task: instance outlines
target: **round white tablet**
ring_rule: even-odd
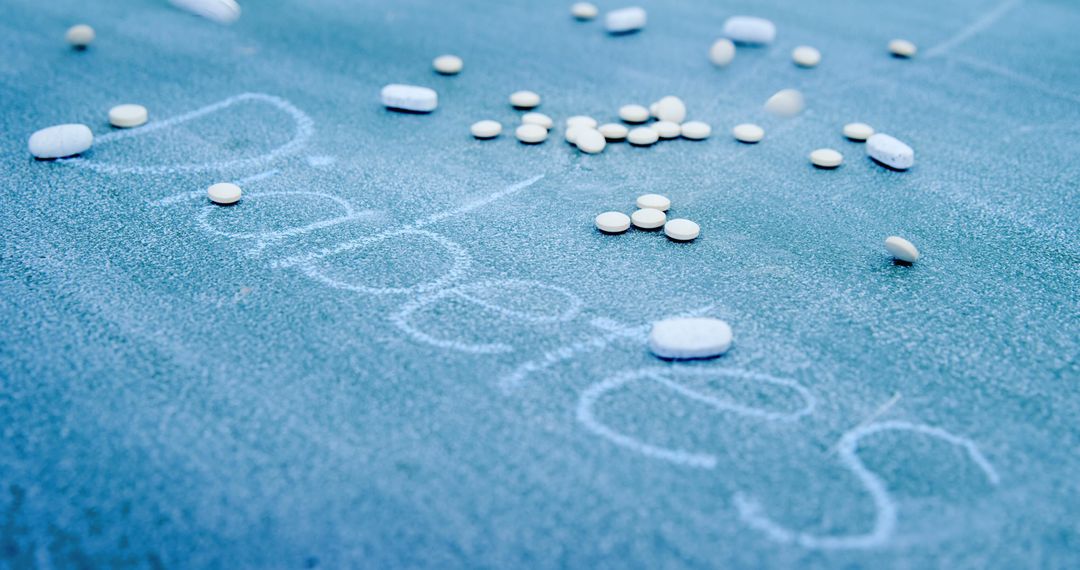
[[[631,221],[629,217],[623,213],[614,211],[609,211],[596,216],[595,223],[597,228],[606,233],[620,233],[629,229]]]
[[[645,209],[655,209],[664,212],[670,208],[671,202],[667,197],[657,194],[646,194],[639,196],[636,200],[636,204],[638,208]]]
[[[775,115],[783,117],[792,117],[801,113],[805,106],[803,94],[799,91],[794,89],[784,89],[776,93],[767,100],[764,106],[766,111]]]
[[[529,109],[536,107],[540,104],[541,100],[540,95],[531,91],[524,90],[512,93],[510,97],[510,102],[512,106],[516,108]]]
[[[522,115],[521,120],[522,124],[535,124],[543,127],[546,129],[551,129],[553,125],[553,122],[552,118],[545,114],[537,112],[530,112]]]
[[[764,130],[758,125],[746,123],[737,125],[733,128],[732,133],[733,135],[738,141],[746,143],[756,143],[761,141],[765,134]]]
[[[659,140],[659,136],[657,132],[651,128],[647,127],[637,127],[630,130],[627,136],[627,139],[631,144],[641,146],[648,146],[654,144]]]
[[[659,102],[654,102],[649,105],[648,109],[651,117],[656,118],[659,107]]]
[[[648,341],[650,351],[658,357],[668,359],[688,359],[717,357],[728,351],[732,345],[733,335],[731,327],[723,320],[706,317],[684,317],[661,320],[653,324]]]
[[[820,168],[825,168],[829,169],[838,167],[843,161],[843,155],[836,150],[825,148],[813,150],[809,156],[809,158],[813,165]]]
[[[567,128],[582,126],[590,128],[597,128],[598,122],[591,117],[578,115],[579,116],[573,116],[567,119],[565,123]]]
[[[579,2],[571,5],[571,13],[573,17],[579,20],[591,20],[597,17],[599,11],[596,5],[588,2]]]
[[[499,122],[492,120],[482,120],[475,123],[470,127],[470,131],[475,138],[482,139],[488,139],[496,137],[501,133],[502,127]]]
[[[538,125],[532,124],[525,124],[517,127],[515,131],[515,135],[518,140],[524,143],[531,144],[535,144],[540,143],[547,139],[548,135],[548,130]]]
[[[849,123],[843,126],[843,133],[846,138],[855,141],[864,141],[874,134],[874,130],[870,125],[863,123]]]
[[[130,128],[139,126],[145,124],[148,119],[148,110],[143,106],[135,104],[123,104],[112,107],[108,112],[108,116],[110,124],[116,127],[123,128]]]
[[[706,123],[699,121],[689,121],[681,125],[681,135],[685,138],[692,140],[702,140],[708,138],[711,134],[711,127]]]
[[[666,222],[664,226],[664,231],[667,236],[673,240],[680,241],[689,241],[698,237],[700,232],[700,228],[698,224],[689,220],[678,218]]]
[[[634,226],[643,229],[655,229],[664,225],[666,221],[666,215],[662,210],[647,208],[639,209],[632,213],[631,220]]]
[[[649,109],[641,105],[633,104],[621,106],[618,112],[620,119],[628,123],[642,123],[648,121],[650,116]]]
[[[628,135],[629,129],[623,125],[615,123],[607,123],[598,127],[598,129],[608,141],[617,141],[625,139]]]
[[[602,152],[606,146],[606,138],[596,129],[583,126],[574,127],[577,132],[575,138],[575,143],[580,151],[590,154],[596,154]]]
[[[888,252],[895,258],[900,261],[908,263],[914,263],[919,259],[920,254],[918,250],[910,241],[898,236],[891,236],[885,239],[885,246]]]
[[[568,127],[565,129],[564,136],[566,141],[571,144],[575,144],[577,135],[578,127]]]
[[[660,139],[670,139],[677,138],[681,133],[681,129],[679,124],[671,121],[661,120],[650,125],[650,128],[656,131]]]
[[[235,203],[240,200],[242,192],[240,187],[235,184],[226,182],[212,184],[207,191],[209,199],[216,204],[226,205]]]
[[[801,67],[811,68],[816,66],[820,63],[821,57],[820,51],[810,46],[797,46],[792,53],[792,58],[795,64]]]
[[[718,66],[723,67],[729,65],[734,59],[736,52],[735,44],[729,38],[721,38],[712,45],[709,51],[709,58],[712,63]]]
[[[889,42],[888,49],[892,55],[902,58],[911,58],[915,56],[917,52],[917,47],[913,42],[902,39],[894,39]]]
[[[94,29],[90,26],[85,24],[79,24],[73,26],[68,29],[65,35],[66,41],[72,46],[76,48],[85,48],[92,43],[96,36]]]
[[[448,54],[442,55],[435,58],[432,65],[436,72],[446,75],[454,75],[460,73],[463,68],[463,61],[460,57],[453,55]]]
[[[657,107],[655,113],[656,117],[662,121],[669,121],[680,125],[685,119],[687,111],[685,105],[682,100],[674,96],[665,96],[656,103]]]

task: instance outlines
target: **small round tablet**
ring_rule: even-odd
[[[596,5],[588,2],[579,2],[571,5],[571,13],[573,17],[579,20],[591,20],[597,17],[599,11]]]
[[[655,229],[664,225],[666,221],[666,214],[661,210],[649,208],[641,208],[632,213],[631,220],[634,226],[643,229]]]
[[[667,197],[657,194],[647,194],[639,196],[636,200],[636,204],[639,209],[655,209],[664,212],[670,208],[671,202]]]
[[[702,140],[708,138],[711,134],[711,127],[706,123],[699,121],[689,121],[681,125],[681,135],[685,138],[692,140]]]
[[[656,118],[658,117],[659,102],[654,102],[649,105],[648,109],[651,117]]]
[[[715,65],[722,67],[729,65],[734,59],[736,52],[735,44],[729,38],[721,38],[712,45],[709,51],[709,59]]]
[[[656,106],[655,116],[662,121],[669,121],[680,125],[685,119],[687,111],[684,103],[680,98],[673,96],[666,96],[656,102]]]
[[[532,124],[525,124],[517,127],[515,131],[515,135],[518,140],[524,143],[531,144],[537,144],[542,142],[548,138],[548,130],[538,125]]]
[[[765,110],[772,114],[783,117],[792,117],[802,112],[805,107],[805,102],[803,94],[799,91],[795,89],[783,89],[770,97],[766,102],[764,106]]]
[[[66,31],[65,38],[68,43],[72,46],[80,49],[85,48],[93,42],[96,36],[94,29],[90,26],[85,24],[79,24],[71,27]]]
[[[797,46],[792,52],[792,58],[794,63],[801,67],[811,68],[816,66],[820,63],[821,59],[820,51],[813,47],[809,46]]]
[[[888,252],[897,260],[908,263],[914,263],[919,259],[920,255],[919,251],[910,241],[898,236],[891,236],[885,239],[885,246]]]
[[[434,59],[432,64],[435,71],[444,75],[455,75],[461,72],[463,68],[463,61],[460,57],[453,55],[447,54],[438,56]]]
[[[470,131],[473,136],[479,139],[488,139],[496,137],[501,133],[502,127],[499,122],[492,120],[482,120],[475,123],[470,127]]]
[[[222,182],[211,185],[208,189],[207,193],[210,200],[217,204],[226,205],[235,203],[240,200],[242,192],[240,187],[235,184],[226,182]]]
[[[681,129],[679,124],[671,121],[661,120],[650,125],[650,128],[656,131],[660,139],[670,139],[677,138],[681,133]]]
[[[678,241],[688,241],[693,240],[699,236],[700,228],[698,224],[687,219],[678,218],[666,222],[664,226],[664,231],[667,236],[673,240]]]
[[[629,229],[631,222],[630,217],[621,212],[613,211],[598,214],[595,219],[595,224],[597,228],[606,233],[620,233]]]
[[[135,104],[123,104],[112,107],[108,113],[109,123],[115,127],[122,128],[130,128],[139,126],[145,124],[148,119],[148,110],[143,106]]]
[[[565,123],[568,128],[579,126],[584,126],[590,128],[597,128],[598,122],[592,117],[577,115],[579,116],[573,116],[567,119]]]
[[[566,142],[571,144],[575,144],[577,135],[578,127],[569,127],[565,129],[564,135]]]
[[[653,324],[648,340],[649,350],[658,357],[668,359],[687,359],[710,358],[722,355],[730,349],[733,339],[732,329],[724,320],[707,317],[682,317],[662,320]]]
[[[810,153],[809,158],[813,165],[817,167],[829,169],[838,167],[843,161],[843,155],[836,150],[825,148],[815,150]]]
[[[530,112],[522,115],[521,120],[522,124],[535,124],[543,127],[546,129],[551,129],[553,125],[553,122],[552,118],[545,114],[537,112]]]
[[[627,136],[627,140],[633,145],[642,146],[648,146],[656,143],[659,139],[659,135],[654,129],[647,127],[637,127],[630,130]]]
[[[628,135],[629,129],[621,124],[613,123],[606,123],[608,124],[601,125],[597,128],[606,139],[610,141],[616,141],[625,139]]]
[[[889,52],[894,56],[901,58],[911,58],[915,56],[917,52],[917,47],[913,42],[903,39],[894,39],[889,42],[888,47]]]
[[[596,129],[584,126],[579,126],[574,128],[577,132],[575,138],[575,143],[580,151],[590,154],[596,154],[602,152],[606,146],[606,138]]]
[[[861,142],[866,140],[875,133],[874,129],[869,125],[864,123],[849,123],[843,126],[843,133],[845,137],[851,140]]]
[[[765,134],[764,130],[758,125],[746,123],[737,125],[733,128],[732,133],[737,140],[744,143],[756,143],[761,141]]]
[[[512,93],[510,97],[510,102],[512,106],[516,108],[529,109],[537,107],[541,101],[540,95],[531,91],[523,90]]]
[[[621,106],[618,112],[620,119],[628,123],[642,123],[648,121],[650,116],[649,109],[641,105],[633,104]]]

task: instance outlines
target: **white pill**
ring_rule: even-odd
[[[241,188],[235,184],[226,182],[212,184],[207,191],[209,199],[214,203],[223,205],[232,204],[240,200],[242,193]]]
[[[870,125],[863,123],[849,123],[843,126],[843,133],[846,138],[855,141],[864,141],[874,134],[874,130]]]
[[[650,125],[649,127],[656,131],[660,139],[671,139],[676,138],[681,134],[681,129],[679,124],[669,121],[665,121],[658,121]]]
[[[919,259],[920,254],[918,250],[910,241],[898,236],[891,236],[885,239],[885,246],[888,252],[895,258],[900,261],[908,263],[914,263]]]
[[[733,42],[729,39],[725,38],[721,38],[712,45],[709,51],[709,58],[712,63],[718,66],[723,67],[729,65],[734,59],[736,52],[736,48]]]
[[[698,224],[689,220],[678,218],[666,222],[664,226],[664,231],[667,236],[673,240],[678,241],[688,241],[693,240],[699,236],[700,228]]]
[[[618,112],[620,118],[627,123],[642,123],[648,121],[650,114],[649,109],[641,105],[632,104],[621,106]]]
[[[810,153],[809,158],[813,165],[817,167],[829,169],[838,167],[843,161],[843,154],[833,149],[824,148],[815,150]]]
[[[746,123],[737,125],[733,128],[732,133],[737,140],[744,143],[755,143],[759,142],[764,138],[765,132],[760,126],[753,124]]]
[[[689,121],[681,125],[681,135],[685,138],[692,140],[702,140],[708,138],[711,134],[711,126],[706,123],[699,121]]]
[[[674,96],[666,96],[659,100],[654,114],[659,119],[663,121],[669,121],[680,125],[685,119],[687,111],[685,105],[682,100]]]
[[[463,61],[460,57],[453,55],[447,54],[436,57],[433,61],[432,65],[436,72],[446,75],[454,75],[460,73],[463,68]]]
[[[529,109],[537,107],[541,101],[540,95],[531,91],[524,90],[515,92],[510,95],[510,102],[512,106],[516,108]]]
[[[28,148],[32,155],[40,159],[49,159],[66,157],[75,155],[85,151],[92,146],[93,138],[92,132],[86,125],[78,124],[63,124],[42,129],[32,134],[28,142]]]
[[[896,170],[905,170],[914,165],[914,151],[910,146],[887,134],[877,133],[868,138],[866,142],[867,154],[876,161]]]
[[[488,139],[496,137],[501,134],[502,126],[499,122],[492,120],[482,120],[475,123],[470,127],[470,131],[475,138],[482,139]]]
[[[546,129],[551,129],[553,125],[553,119],[545,114],[537,112],[530,112],[522,115],[521,120],[522,124],[535,124],[543,127]]]
[[[606,138],[596,129],[583,126],[575,127],[576,131],[575,143],[580,151],[590,154],[596,154],[602,152],[606,146]]]
[[[643,229],[655,229],[664,225],[666,221],[666,214],[661,210],[649,208],[641,208],[632,213],[631,220],[634,226]]]
[[[538,125],[532,124],[525,124],[517,127],[515,131],[515,135],[518,140],[524,143],[531,144],[537,144],[542,142],[548,138],[548,130]]]
[[[654,102],[649,105],[648,109],[651,117],[657,117],[657,114],[659,106],[658,102]]]
[[[579,127],[569,127],[565,129],[564,137],[566,141],[571,144],[575,144],[576,142],[577,131]],[[584,126],[580,128],[585,128]]]
[[[902,39],[894,39],[889,42],[888,47],[889,52],[896,57],[907,58],[911,58],[915,56],[917,52],[917,47],[913,42]]]
[[[797,115],[802,112],[805,106],[804,98],[802,93],[795,89],[783,89],[772,96],[767,100],[764,106],[765,110],[772,114],[783,117],[792,117]]]
[[[599,123],[592,117],[578,115],[566,119],[565,123],[567,128],[582,126],[595,129]]]
[[[605,138],[610,141],[616,141],[623,140],[627,137],[629,130],[626,126],[615,123],[607,123],[598,127],[598,129]]]
[[[599,13],[597,6],[588,2],[579,2],[571,5],[571,13],[573,17],[579,20],[590,20],[596,18]]]
[[[240,7],[235,0],[169,0],[173,5],[192,13],[222,24],[229,24],[236,21],[239,18],[241,11]]]
[[[636,204],[639,209],[654,209],[665,212],[670,208],[671,202],[667,197],[657,194],[647,194],[639,196],[636,200]]]
[[[143,106],[135,104],[123,104],[112,107],[108,112],[108,116],[110,124],[116,127],[123,128],[130,128],[139,126],[145,124],[148,119],[148,110]]]
[[[629,217],[621,212],[609,211],[596,216],[595,220],[595,224],[597,228],[606,233],[620,233],[629,229],[631,221]]]
[[[90,26],[85,24],[79,24],[73,26],[68,29],[65,35],[66,41],[72,46],[76,48],[85,48],[93,42],[96,36],[94,29]]]
[[[691,359],[716,357],[725,353],[730,349],[733,339],[732,329],[724,320],[706,317],[685,317],[667,319],[654,323],[648,341],[650,351],[658,357],[668,359]]]
[[[608,32],[614,34],[619,34],[635,32],[645,27],[647,20],[647,13],[643,8],[637,7],[629,7],[608,12],[605,17],[605,27]]]
[[[654,129],[647,127],[637,127],[630,130],[627,137],[628,142],[634,145],[643,146],[648,146],[656,143],[659,139],[659,135]]]
[[[795,64],[799,66],[809,68],[817,66],[821,60],[821,55],[819,50],[810,46],[797,46],[792,53],[792,58]]]
[[[396,110],[402,110],[416,112],[430,112],[436,109],[438,104],[438,95],[433,89],[418,86],[402,84],[390,84],[383,87],[381,91],[382,103],[388,108]]]
[[[770,21],[763,18],[747,16],[733,16],[726,20],[723,27],[723,35],[737,43],[750,44],[769,44],[774,41],[776,33],[775,25]]]

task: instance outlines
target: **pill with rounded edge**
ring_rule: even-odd
[[[579,126],[584,126],[590,128],[597,128],[598,122],[593,117],[578,115],[566,119],[565,123],[567,128]]]
[[[96,36],[94,29],[90,26],[85,24],[79,24],[71,27],[66,31],[65,38],[68,43],[75,48],[82,49],[87,47],[92,43]]]
[[[737,140],[744,143],[756,143],[761,141],[766,133],[764,131],[760,126],[753,124],[746,123],[737,125],[733,128],[732,133]]]
[[[381,91],[381,97],[383,105],[390,109],[425,113],[435,110],[438,104],[438,95],[433,89],[418,86],[402,84],[390,84],[383,87]]]
[[[809,68],[817,66],[821,60],[821,54],[819,50],[810,46],[797,46],[792,52],[792,58],[794,63],[799,66]]]
[[[680,317],[661,320],[653,324],[648,340],[649,349],[656,356],[666,359],[696,359],[717,357],[730,350],[733,340],[733,333],[729,324],[722,320],[709,317]]]
[[[631,214],[631,220],[634,226],[643,229],[655,229],[664,225],[666,221],[666,214],[660,210],[649,208],[643,208],[637,210]]]
[[[51,159],[72,156],[84,152],[92,146],[93,140],[93,134],[88,126],[81,124],[63,124],[45,128],[35,132],[29,137],[28,148],[32,155],[40,159]]]
[[[895,258],[900,261],[908,263],[914,263],[919,259],[920,255],[919,251],[910,241],[898,236],[889,236],[885,241],[885,246],[888,252]]]
[[[711,47],[709,53],[709,59],[715,65],[722,67],[729,65],[734,59],[736,52],[736,46],[729,38],[720,38]]]
[[[650,128],[656,131],[660,139],[670,139],[677,138],[681,133],[681,129],[679,124],[669,121],[661,120],[650,125]]]
[[[144,106],[135,104],[123,104],[112,107],[108,113],[109,123],[115,127],[122,128],[130,128],[139,126],[145,124],[148,119],[148,111]]]
[[[654,209],[665,212],[670,208],[671,202],[667,197],[657,194],[647,194],[639,196],[636,200],[636,204],[639,209]]]
[[[548,138],[548,130],[539,125],[531,124],[525,124],[517,127],[515,131],[515,135],[518,140],[527,144],[537,144],[542,142]]]
[[[463,61],[459,56],[448,54],[438,56],[434,59],[432,64],[435,71],[444,75],[455,75],[461,72],[463,68]]]
[[[645,27],[647,20],[647,13],[642,7],[629,7],[608,12],[605,17],[605,28],[609,33],[616,34],[622,34],[635,32]]]
[[[241,188],[235,184],[227,182],[222,182],[211,185],[207,190],[208,198],[213,202],[217,204],[224,205],[233,204],[240,200],[242,193]]]
[[[629,123],[642,123],[648,121],[650,114],[649,109],[641,105],[633,104],[621,106],[618,112],[620,119]]]
[[[783,117],[792,117],[797,115],[802,112],[805,107],[805,102],[803,94],[799,91],[795,89],[783,89],[770,97],[766,102],[764,106],[765,110],[772,114]]]
[[[629,130],[626,126],[615,123],[606,123],[608,124],[601,125],[596,129],[609,141],[617,141],[625,139],[627,137]]]
[[[502,132],[502,126],[499,122],[492,120],[482,120],[473,124],[470,128],[470,132],[475,138],[482,139],[488,139],[496,137]]]
[[[541,101],[541,96],[534,92],[525,90],[521,90],[511,94],[509,99],[512,106],[516,108],[529,109],[537,107]]]
[[[685,105],[681,99],[675,96],[665,96],[656,102],[656,106],[655,116],[662,121],[669,121],[678,124],[684,122],[687,113]]]
[[[711,126],[706,123],[699,121],[689,121],[681,124],[681,135],[685,138],[692,140],[702,140],[708,138],[711,134]]]
[[[637,127],[630,130],[627,136],[627,139],[630,144],[638,146],[648,146],[656,143],[659,139],[659,135],[654,129],[647,127]]]
[[[580,151],[590,154],[596,154],[602,152],[606,146],[606,139],[597,129],[585,126],[579,126],[574,128],[577,131],[574,142]]]
[[[744,16],[731,16],[725,22],[723,28],[723,34],[736,43],[751,44],[771,44],[775,38],[776,32],[775,25],[769,20],[760,17]]]
[[[631,221],[630,217],[621,212],[613,211],[609,211],[597,215],[594,221],[597,228],[606,233],[620,233],[625,231],[630,228]]]
[[[893,56],[904,58],[911,58],[915,56],[917,52],[917,47],[912,41],[901,39],[894,39],[889,42],[888,49]]]
[[[914,152],[911,147],[899,140],[889,135],[881,133],[876,133],[868,138],[866,142],[866,150],[869,157],[882,164],[896,170],[905,170],[914,165]]]
[[[857,123],[846,123],[843,128],[843,133],[846,138],[855,141],[864,141],[874,134],[874,129],[869,125],[865,123]]]
[[[571,6],[571,13],[573,17],[579,20],[590,20],[595,18],[599,13],[597,6],[588,2],[577,2]]]
[[[530,112],[522,115],[521,120],[522,124],[535,124],[543,127],[546,129],[551,129],[553,125],[553,122],[552,118],[545,114],[537,112]]]
[[[240,17],[241,9],[235,0],[169,0],[171,4],[192,13],[222,24],[229,24],[236,21]]]
[[[680,218],[667,221],[664,226],[664,233],[671,239],[677,241],[690,241],[695,239],[699,236],[700,228],[698,224],[687,219]]]
[[[815,166],[821,168],[829,169],[838,167],[843,161],[843,155],[834,149],[823,148],[812,151],[809,156],[811,163]]]

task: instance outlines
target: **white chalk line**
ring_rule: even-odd
[[[150,202],[150,206],[166,206],[193,199],[204,198],[208,195],[206,189],[199,189],[169,196]],[[269,178],[277,174],[278,169],[272,169],[233,181],[234,184],[242,187],[247,184]]]
[[[994,24],[1015,7],[1021,4],[1023,0],[1006,0],[965,27],[951,37],[927,50],[925,57],[930,58],[941,56]]]
[[[897,391],[891,398],[880,406],[872,413],[857,424],[853,429],[859,429],[874,422],[876,419],[884,414],[894,406],[903,396]],[[839,446],[843,439],[843,436],[830,448],[830,453],[836,450]]]

